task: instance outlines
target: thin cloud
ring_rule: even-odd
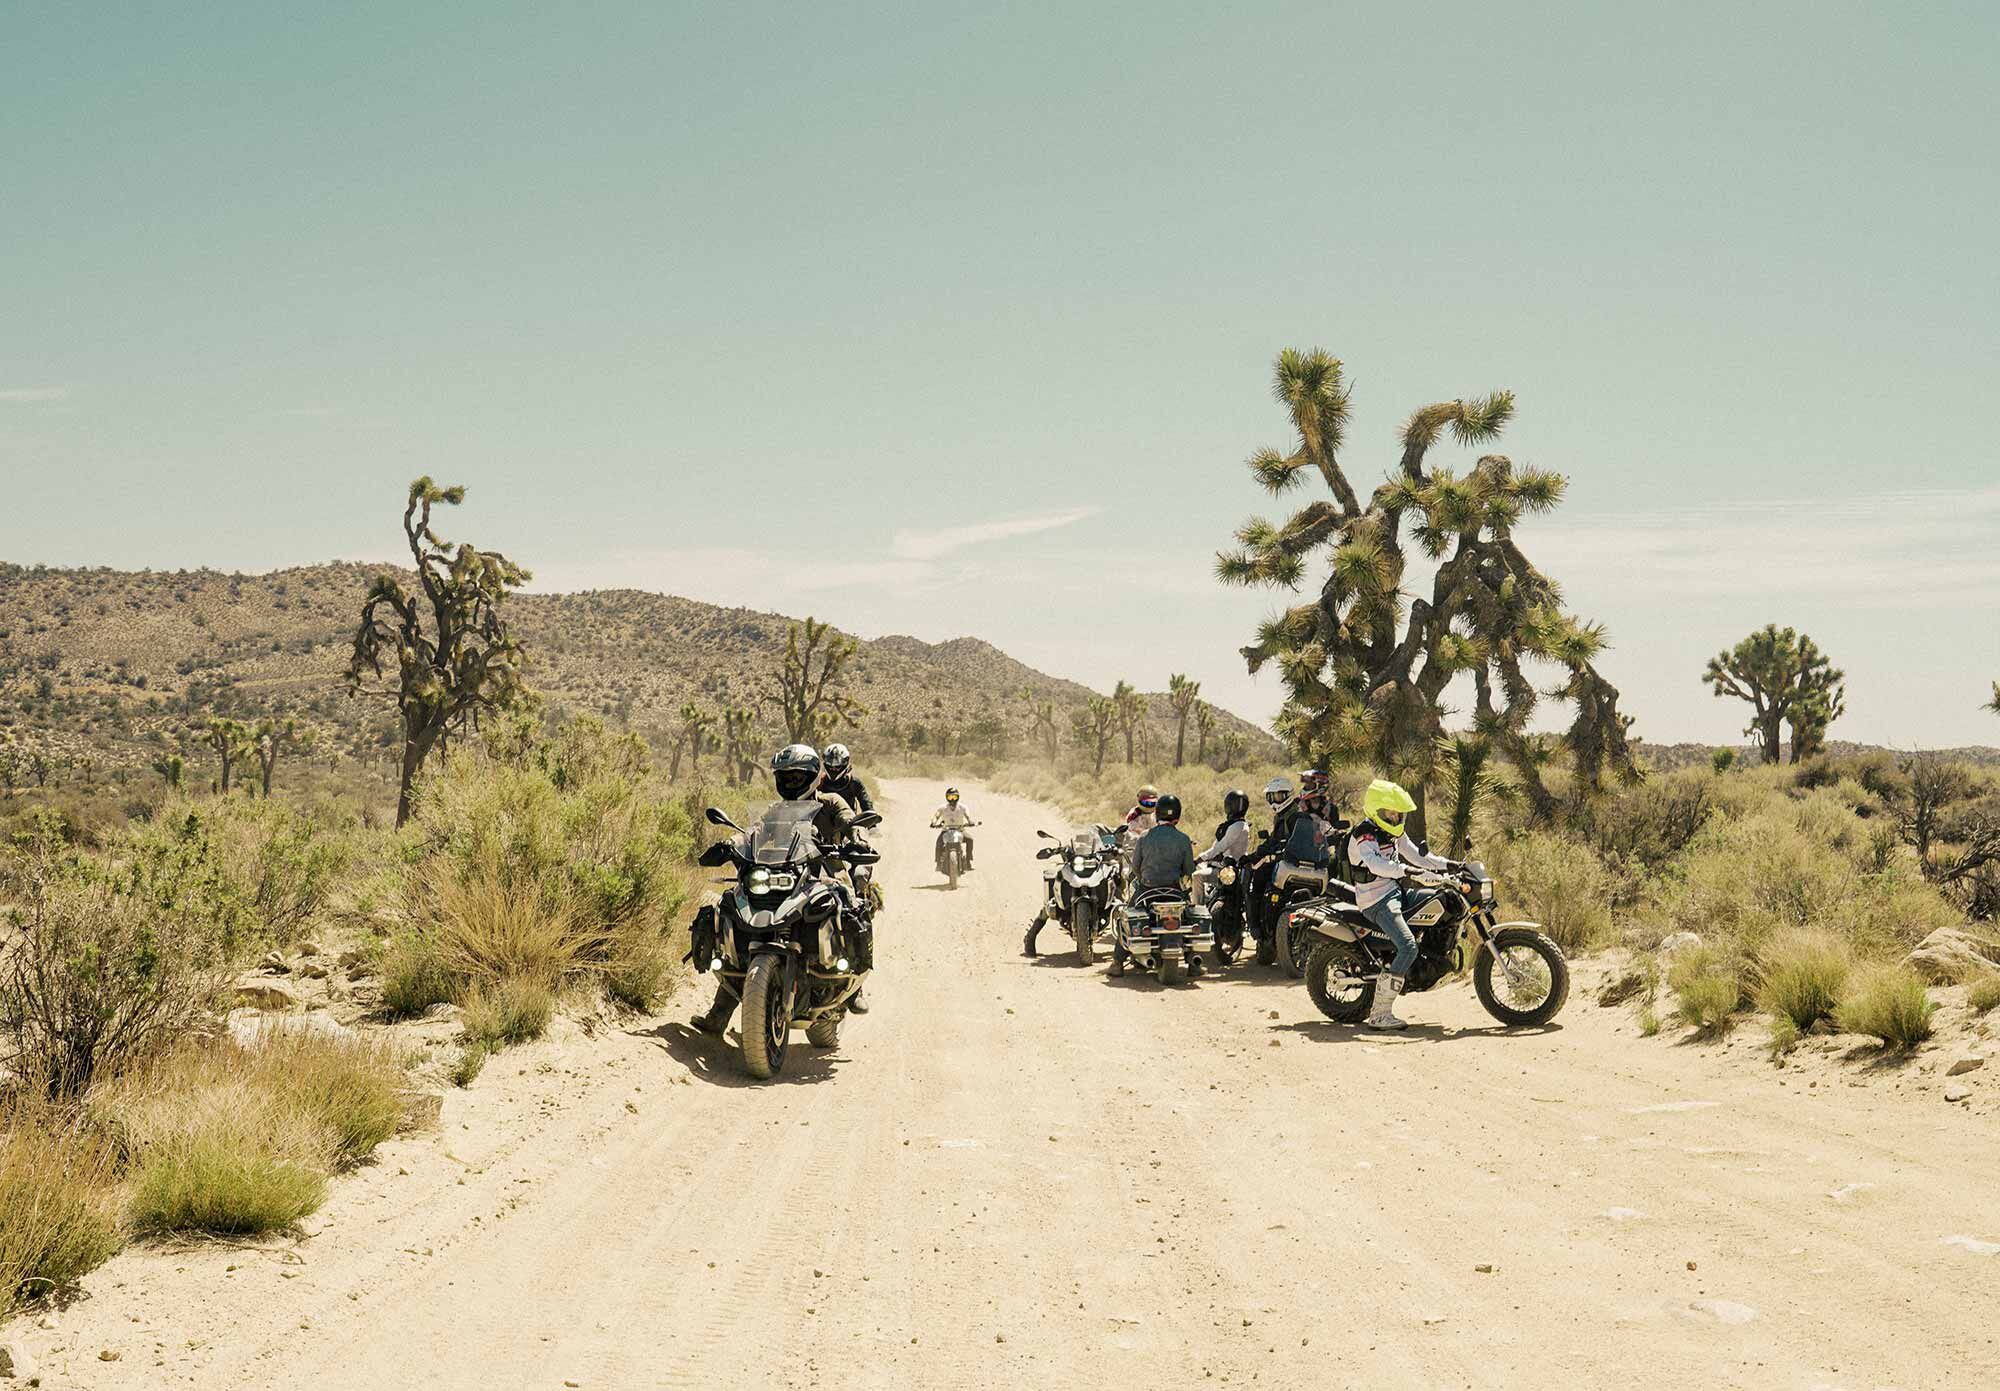
[[[1037,516],[962,525],[930,531],[898,530],[892,539],[891,548],[895,555],[906,560],[926,561],[939,559],[965,547],[1066,527],[1095,514],[1099,508],[1082,507]]]
[[[59,386],[41,386],[0,389],[0,403],[15,404],[32,404],[62,401],[68,398],[70,388]]]

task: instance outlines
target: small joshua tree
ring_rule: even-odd
[[[704,710],[693,701],[688,701],[679,708],[677,736],[670,763],[670,781],[677,781],[683,752],[689,757],[693,775],[699,778],[699,757],[710,740],[708,732],[714,722],[714,714]]]
[[[1183,766],[1185,762],[1185,745],[1188,722],[1199,701],[1200,681],[1191,680],[1183,674],[1172,674],[1169,685],[1169,703],[1174,713],[1176,724],[1175,767]]]
[[[1053,763],[1057,757],[1059,738],[1056,709],[1054,702],[1037,698],[1029,688],[1023,687],[1017,697],[1027,705],[1035,738],[1042,747],[1046,758]]]
[[[1128,766],[1134,763],[1135,755],[1135,737],[1139,732],[1149,712],[1149,702],[1129,683],[1121,680],[1116,685],[1110,698],[1113,705],[1116,726],[1124,742],[1125,762]]]
[[[1209,745],[1215,733],[1216,721],[1214,708],[1206,702],[1199,702],[1196,707],[1195,714],[1198,744],[1196,760],[1199,764],[1207,761]]]
[[[314,743],[313,731],[293,718],[278,719],[267,718],[260,720],[248,733],[247,748],[257,762],[263,796],[267,798],[271,795],[276,765],[282,755],[291,750],[305,753]]]
[[[756,774],[760,740],[756,711],[752,707],[739,707],[726,708],[723,713],[723,752],[728,780],[733,785],[747,784]]]
[[[209,717],[199,731],[199,738],[217,755],[219,767],[218,790],[223,795],[230,793],[236,761],[250,752],[248,726],[237,720],[221,717]]]
[[[399,828],[408,820],[415,777],[433,751],[444,758],[451,738],[469,724],[476,729],[483,715],[508,709],[522,696],[526,651],[507,629],[500,610],[508,593],[531,578],[530,573],[498,553],[444,541],[430,525],[435,504],[460,505],[466,493],[463,487],[439,487],[426,475],[412,483],[402,522],[419,589],[412,594],[396,574],[379,575],[367,594],[354,642],[348,676],[355,691],[393,662],[397,678],[390,695],[399,711],[403,737],[397,815]]]
[[[1081,747],[1090,748],[1093,753],[1093,775],[1101,775],[1112,732],[1118,716],[1117,707],[1112,698],[1094,695],[1089,697],[1083,709],[1072,714],[1072,731],[1075,742]]]

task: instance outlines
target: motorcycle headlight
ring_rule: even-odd
[[[1480,885],[1480,893],[1481,901],[1489,906],[1496,902],[1496,887],[1494,881],[1490,879],[1484,879]]]
[[[1234,867],[1225,865],[1218,871],[1217,878],[1222,885],[1233,885],[1236,881],[1237,873]]]
[[[749,876],[749,885],[753,891],[762,891],[768,884],[771,875],[766,868],[760,866],[752,870]]]

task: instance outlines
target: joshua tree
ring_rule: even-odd
[[[1135,757],[1134,738],[1141,728],[1149,711],[1149,701],[1127,682],[1121,680],[1116,685],[1110,698],[1113,705],[1116,726],[1124,741],[1125,763],[1131,766]]]
[[[221,717],[209,717],[199,731],[199,736],[219,758],[218,791],[226,796],[230,792],[235,765],[238,757],[251,753],[249,728],[240,721]]]
[[[1782,726],[1791,725],[1793,764],[1820,751],[1827,727],[1844,712],[1844,673],[1834,668],[1810,637],[1771,623],[1710,660],[1703,677],[1718,697],[1733,697],[1751,703],[1754,716],[1744,732],[1759,739],[1766,764],[1781,761]]]
[[[760,742],[755,708],[738,706],[723,710],[723,752],[728,780],[731,785],[743,785],[755,775]]]
[[[1198,742],[1196,762],[1206,763],[1209,743],[1214,734],[1216,721],[1213,707],[1205,702],[1199,702],[1195,708]]]
[[[280,757],[287,749],[295,749],[302,753],[310,749],[314,741],[312,729],[301,726],[296,719],[288,718],[281,720],[267,718],[259,721],[249,732],[246,748],[257,760],[263,796],[271,796],[275,768]]]
[[[167,754],[153,759],[151,766],[153,770],[161,775],[169,791],[177,791],[183,786],[185,773],[185,761],[180,754]]]
[[[1200,682],[1192,680],[1182,674],[1170,675],[1169,690],[1169,703],[1174,713],[1176,724],[1175,767],[1183,766],[1185,762],[1185,740],[1189,718],[1198,704]]]
[[[1248,461],[1254,477],[1275,496],[1314,476],[1329,492],[1278,524],[1253,517],[1236,532],[1240,549],[1217,556],[1217,575],[1226,583],[1296,590],[1307,580],[1308,560],[1324,548],[1329,570],[1312,598],[1263,623],[1243,654],[1252,673],[1275,662],[1289,693],[1276,727],[1300,755],[1319,761],[1362,760],[1412,785],[1418,830],[1445,716],[1443,696],[1455,677],[1472,678],[1475,726],[1513,764],[1537,820],[1557,810],[1539,766],[1545,754],[1526,726],[1543,696],[1571,704],[1576,712],[1564,737],[1580,797],[1597,788],[1606,773],[1637,777],[1616,692],[1592,664],[1606,643],[1603,629],[1562,612],[1560,589],[1520,551],[1513,532],[1524,515],[1554,509],[1566,485],[1562,476],[1484,454],[1464,476],[1426,464],[1429,451],[1447,433],[1457,444],[1478,445],[1496,438],[1515,411],[1511,392],[1427,405],[1402,426],[1399,465],[1364,503],[1338,461],[1351,403],[1341,363],[1326,352],[1287,350],[1276,359],[1275,394],[1288,409],[1298,442],[1289,454],[1263,449]],[[1426,598],[1404,594],[1407,543],[1438,564]],[[1555,666],[1566,678],[1554,691],[1538,692],[1525,666],[1530,659]]]
[[[1056,711],[1053,701],[1039,699],[1027,686],[1018,691],[1018,698],[1028,706],[1033,732],[1049,761],[1053,763],[1057,756],[1059,738]]]
[[[2000,714],[2000,681],[1995,681],[1992,687],[1992,697],[1984,708]]]
[[[1222,737],[1218,746],[1218,770],[1225,770],[1241,763],[1247,752],[1247,740],[1241,733],[1230,732]]]
[[[780,695],[772,699],[780,706],[790,741],[816,744],[843,722],[855,725],[866,710],[839,689],[859,646],[855,640],[838,634],[809,616],[801,629],[797,624],[789,628],[785,655],[779,675]]]
[[[1100,776],[1113,729],[1118,717],[1118,708],[1112,698],[1094,695],[1089,697],[1083,709],[1073,713],[1071,719],[1073,736],[1077,745],[1093,749],[1093,773]]]
[[[1448,857],[1461,858],[1467,853],[1474,819],[1480,804],[1506,797],[1509,788],[1492,767],[1494,750],[1491,740],[1483,736],[1460,734],[1440,741],[1437,760],[1448,802]]]
[[[431,528],[431,511],[437,503],[455,506],[464,501],[464,487],[439,488],[427,475],[412,483],[402,523],[421,592],[412,595],[395,574],[379,575],[369,590],[356,632],[348,675],[357,692],[367,676],[381,677],[387,660],[398,668],[394,699],[401,718],[403,744],[396,825],[407,822],[415,777],[434,749],[443,759],[453,736],[469,723],[476,729],[482,716],[511,707],[523,694],[521,672],[528,655],[503,622],[500,609],[508,593],[532,576],[502,555],[463,543],[453,547]]]
[[[692,773],[699,778],[699,758],[709,740],[708,731],[714,723],[714,715],[702,709],[693,701],[687,701],[678,710],[678,734],[673,749],[670,767],[670,781],[677,781],[683,752],[690,756]]]

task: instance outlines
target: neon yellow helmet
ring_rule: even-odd
[[[1389,834],[1400,835],[1404,832],[1404,817],[1416,809],[1416,804],[1408,792],[1395,782],[1384,779],[1375,779],[1367,788],[1363,797],[1363,811],[1368,820]]]

